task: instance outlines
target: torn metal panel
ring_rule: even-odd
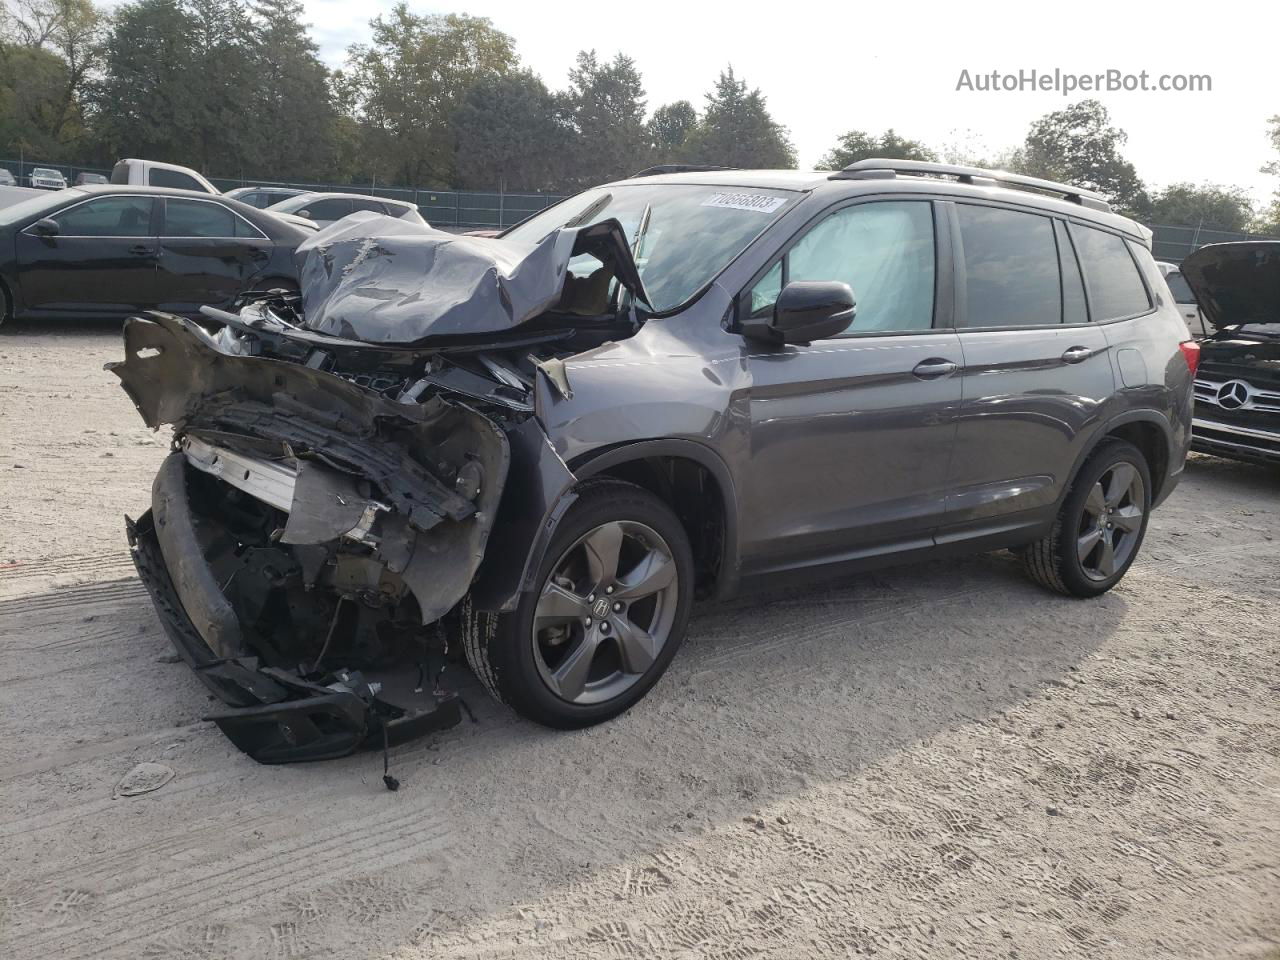
[[[536,243],[452,234],[385,216],[354,214],[308,238],[297,249],[305,329],[354,341],[379,344],[410,344],[437,337],[474,336],[510,330],[555,308],[566,294],[569,260],[590,253],[604,264],[598,276],[606,285],[614,277],[639,300],[647,302],[643,285],[622,226],[614,219],[582,227],[557,229]],[[597,312],[581,310],[576,301],[567,305],[566,313]]]

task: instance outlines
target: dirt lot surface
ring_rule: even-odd
[[[126,555],[121,514],[140,514],[168,438],[148,432],[101,363],[119,356],[118,333],[109,327],[20,328],[0,337],[0,579],[0,955],[9,958],[343,958],[822,957],[867,954],[929,958],[1277,958],[1280,931],[1280,472],[1198,456],[1171,502],[1155,516],[1141,561],[1116,591],[1093,603],[1054,597],[1025,581],[1007,554],[929,565],[762,597],[702,612],[665,680],[627,717],[590,731],[557,734],[515,719],[459,676],[479,721],[392,751],[400,792],[385,791],[376,753],[308,766],[258,767],[199,719],[210,698],[171,650]],[[113,799],[119,780],[142,761],[166,765],[176,776],[155,792]]]

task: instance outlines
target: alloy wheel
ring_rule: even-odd
[[[1091,580],[1102,581],[1111,578],[1129,562],[1136,548],[1141,533],[1145,509],[1145,490],[1141,474],[1132,464],[1122,461],[1111,466],[1092,487],[1085,501],[1077,534],[1077,556],[1084,572]]]
[[[587,532],[561,554],[543,586],[534,613],[531,638],[535,663],[544,684],[561,699],[578,704],[599,704],[623,694],[644,676],[667,644],[676,615],[680,583],[670,547],[656,531],[640,522],[620,520],[604,523]]]

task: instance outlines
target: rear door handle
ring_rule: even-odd
[[[145,244],[135,244],[129,248],[129,252],[134,255],[145,255],[155,253],[155,248]]]
[[[960,369],[957,363],[941,358],[929,358],[916,365],[913,370],[913,375],[920,379],[928,380],[941,378],[949,376]]]
[[[1067,349],[1062,355],[1062,359],[1065,363],[1072,364],[1081,362],[1087,359],[1093,355],[1095,351],[1087,347],[1081,346],[1074,346]]]

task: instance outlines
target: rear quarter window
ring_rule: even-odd
[[[191,176],[180,172],[158,168],[154,168],[149,171],[148,177],[150,186],[168,188],[185,189],[205,192],[203,186]]]
[[[1077,224],[1072,224],[1070,229],[1085,275],[1094,321],[1106,321],[1142,314],[1151,308],[1151,301],[1137,265],[1124,239],[1120,236]]]

